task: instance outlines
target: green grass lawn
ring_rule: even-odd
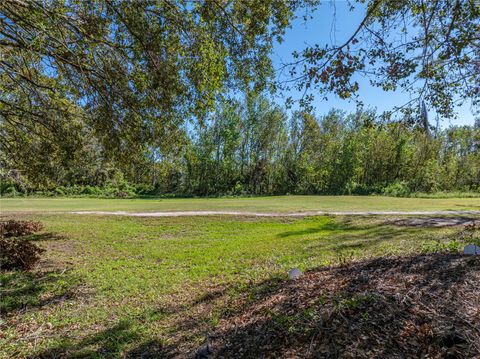
[[[7,198],[0,200],[0,207],[3,212],[19,211],[25,212],[66,211],[95,210],[102,211],[181,211],[216,210],[282,212],[307,211],[416,211],[443,210],[480,210],[480,198],[446,198],[442,199],[422,198],[398,198],[378,196],[277,196],[271,197],[190,199],[110,199],[76,198]]]
[[[287,270],[295,266],[305,270],[332,263],[340,263],[353,258],[416,252],[439,248],[438,239],[455,232],[459,228],[440,228],[402,227],[389,224],[384,217],[355,217],[259,218],[237,217],[139,218],[104,216],[82,216],[67,214],[16,214],[15,218],[41,220],[45,225],[44,233],[33,237],[47,252],[36,270],[27,273],[13,271],[0,273],[2,283],[1,290],[0,357],[138,357],[149,354],[153,357],[165,357],[183,354],[202,344],[206,334],[216,326],[220,319],[236,312],[245,301],[254,301],[257,295],[285,282]],[[103,204],[102,209],[156,210],[186,209],[188,202],[196,207],[223,208],[237,204],[236,209],[250,209],[253,204],[260,210],[291,210],[310,209],[322,203],[324,209],[337,205],[351,210],[352,197],[283,197],[275,199],[207,200],[25,200],[8,200],[1,203],[10,210],[53,210],[90,209],[97,204]],[[365,201],[382,209],[408,209],[411,204],[424,201],[366,197]],[[471,208],[473,202],[452,200],[440,203],[436,200],[422,208]],[[366,203],[357,203],[355,208],[365,209]]]

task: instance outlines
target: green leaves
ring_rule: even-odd
[[[473,1],[444,0],[440,1],[370,1],[357,1],[365,7],[365,15],[352,35],[342,42],[324,46],[314,45],[294,54],[295,61],[290,65],[290,76],[297,79],[294,83],[297,89],[319,94],[334,93],[341,98],[351,98],[359,89],[355,75],[360,75],[369,79],[372,84],[386,91],[393,91],[399,89],[412,95],[412,100],[406,104],[398,104],[398,108],[408,108],[407,112],[418,111],[418,104],[423,101],[440,115],[448,118],[455,117],[455,107],[466,100],[471,100],[476,107],[480,100],[478,63],[473,59],[479,56],[478,38],[472,35],[479,33],[480,7]]]
[[[163,138],[172,126],[180,128],[188,117],[200,118],[213,109],[215,99],[226,87],[240,89],[253,87],[260,91],[266,86],[267,78],[273,74],[269,57],[273,40],[280,37],[300,3],[294,1],[280,2],[273,0],[232,2],[216,1],[158,1],[154,0],[130,1],[92,1],[87,3],[76,1],[36,2],[21,2],[6,0],[0,6],[0,19],[2,27],[0,34],[1,51],[0,74],[0,114],[3,126],[8,127],[7,121],[16,121],[20,119],[30,127],[36,127],[43,118],[52,116],[44,113],[47,101],[49,110],[58,113],[58,120],[65,123],[70,120],[63,115],[66,106],[80,109],[77,114],[111,154],[116,154],[126,149],[133,154],[164,140],[172,143],[173,138]],[[12,131],[7,128],[3,143],[11,140]],[[62,97],[53,101],[47,87]],[[35,131],[28,131],[28,136],[34,136]],[[32,101],[32,94],[39,98]]]

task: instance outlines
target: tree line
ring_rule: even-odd
[[[241,144],[222,173],[231,169],[234,174],[212,179],[204,173],[212,166],[206,149],[196,148],[220,140],[222,132],[213,141],[205,131],[213,125],[207,121],[212,111],[217,111],[218,98],[226,94],[289,90],[295,89],[305,94],[298,102],[306,112],[312,111],[312,99],[333,93],[343,99],[354,98],[360,88],[358,76],[366,77],[371,85],[387,91],[400,90],[410,96],[411,100],[392,109],[410,117],[420,116],[422,105],[446,118],[453,118],[457,104],[469,102],[477,112],[480,102],[479,31],[480,8],[475,0],[407,1],[353,0],[348,7],[364,12],[363,18],[345,41],[311,45],[292,52],[293,62],[274,69],[271,56],[275,44],[281,42],[294,19],[301,17],[306,21],[319,15],[319,0],[251,0],[247,1],[189,0],[153,0],[131,1],[114,0],[64,1],[2,0],[0,4],[0,152],[4,159],[3,170],[20,169],[36,186],[48,188],[53,183],[85,183],[102,184],[116,171],[133,183],[144,183],[149,175],[157,185],[173,160],[182,162],[178,168],[179,184],[168,186],[169,190],[206,194],[230,191],[233,182],[249,193],[294,191],[341,192],[345,186],[324,174],[316,176],[308,186],[300,183],[296,167],[286,169],[289,180],[281,180],[269,173],[270,167],[302,160],[306,155],[291,148],[293,131],[287,121],[278,129],[276,143],[283,142],[280,150],[254,136],[268,136],[267,130],[250,123],[246,116],[240,122]],[[324,171],[328,160],[319,154],[313,172]],[[347,181],[371,183],[357,174]],[[223,165],[222,152],[218,151],[214,164]],[[198,184],[201,178],[210,184]]]
[[[31,148],[17,157],[15,163],[2,155],[3,193],[44,191],[53,194],[79,194],[128,196],[137,194],[191,196],[311,194],[362,194],[381,193],[400,196],[406,196],[413,192],[459,191],[480,191],[480,126],[453,126],[443,129],[417,125],[423,121],[404,119],[391,121],[371,110],[358,109],[354,114],[334,109],[320,117],[299,110],[288,115],[285,109],[263,96],[250,96],[243,100],[234,99],[221,101],[216,110],[200,121],[196,121],[175,130],[170,137],[170,143],[147,147],[140,155],[112,158],[94,136],[83,133],[83,140],[67,149],[49,147],[42,141],[31,144],[36,149],[33,162]]]

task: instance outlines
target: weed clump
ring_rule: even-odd
[[[33,242],[24,237],[30,235],[43,229],[43,224],[39,222],[27,221],[8,220],[0,222],[0,269],[5,270],[18,269],[27,270],[32,268],[37,263],[40,258],[40,254],[45,251]]]

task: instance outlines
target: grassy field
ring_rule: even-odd
[[[26,213],[15,214],[15,218],[41,220],[45,225],[44,232],[32,238],[47,251],[35,271],[27,272],[1,272],[1,288],[0,357],[139,357],[144,354],[153,357],[168,357],[190,352],[203,343],[206,333],[214,329],[221,319],[238,311],[245,302],[254,301],[258,294],[282,284],[286,280],[286,273],[292,266],[307,270],[324,265],[344,262],[354,258],[436,250],[442,246],[438,240],[457,232],[458,228],[430,228],[397,226],[384,217],[354,217],[260,218],[230,217],[142,218]],[[478,203],[467,200],[419,200],[367,197],[356,203],[353,197],[282,197],[275,199],[181,200],[118,200],[68,199],[2,200],[2,211],[58,211],[86,209],[133,210],[155,210],[225,208],[287,211],[296,210],[340,208],[351,210],[368,208],[387,209],[458,209],[478,207]],[[4,212],[4,217],[13,216]]]
[[[189,199],[104,199],[82,198],[9,198],[0,200],[0,209],[4,212],[18,211],[23,212],[72,211],[90,210],[103,211],[177,211],[222,210],[245,211],[283,212],[306,211],[421,211],[444,210],[480,210],[480,198],[445,198],[441,199],[421,198],[398,198],[378,196],[278,196],[276,197]]]

